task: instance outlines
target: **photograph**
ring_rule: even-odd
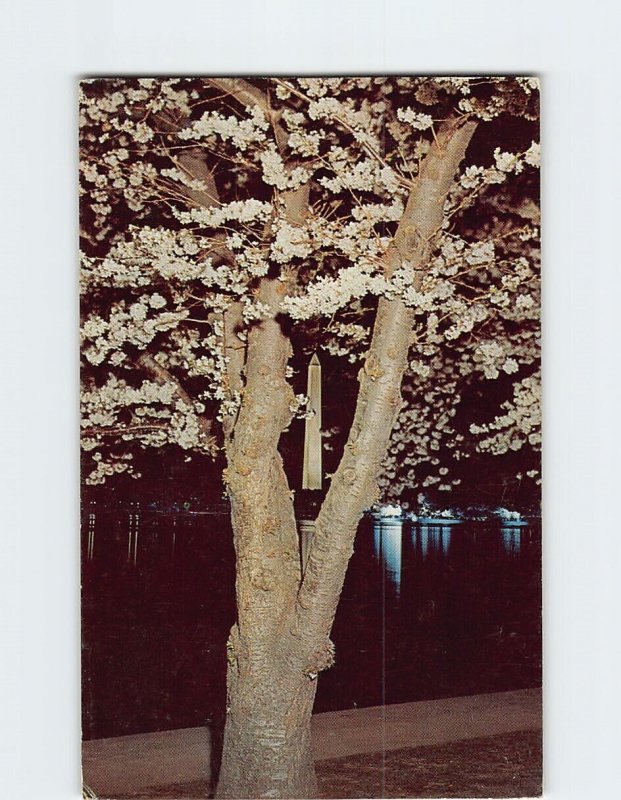
[[[79,81],[81,667],[83,796],[90,798],[358,798],[539,797],[542,792],[542,648],[540,160],[540,79],[535,73],[334,76],[87,76]]]

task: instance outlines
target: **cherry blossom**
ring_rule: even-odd
[[[82,82],[80,93],[81,262],[84,448],[92,484],[133,469],[133,450],[173,444],[187,450],[215,453],[243,398],[244,371],[232,378],[232,365],[244,350],[252,326],[278,315],[294,326],[298,340],[344,362],[344,376],[354,376],[369,346],[374,307],[383,299],[399,301],[413,311],[415,321],[402,404],[385,464],[381,490],[393,496],[417,486],[435,486],[447,492],[457,483],[452,468],[475,452],[496,455],[539,446],[539,305],[537,79],[532,77],[339,77],[254,80],[233,91],[230,79],[95,79]],[[525,131],[518,146],[482,136],[470,148],[446,199],[443,223],[424,266],[390,262],[391,241],[438,126],[456,114],[500,129],[516,119]],[[469,420],[467,433],[455,423],[463,417],[463,395],[479,384],[489,395],[499,385],[496,415]],[[275,276],[280,286],[277,304],[261,295],[261,282]],[[303,395],[293,390],[290,412],[304,414]]]

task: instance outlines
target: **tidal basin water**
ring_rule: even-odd
[[[315,711],[322,711],[531,687],[541,684],[541,539],[538,527],[514,528],[477,523],[448,526],[429,526],[364,518],[361,522],[332,633],[336,648],[336,665],[320,676]],[[178,515],[138,512],[103,511],[99,508],[83,514],[82,558],[83,672],[83,728],[85,739],[221,723],[225,696],[225,643],[234,618],[234,558],[229,518],[225,514]]]

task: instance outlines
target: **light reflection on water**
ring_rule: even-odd
[[[503,544],[505,549],[508,554],[519,554],[521,545],[521,528],[506,527],[502,527],[501,531],[503,539]]]
[[[440,551],[448,555],[454,526],[448,526],[411,523],[398,518],[375,519],[373,523],[374,551],[376,558],[382,562],[390,579],[398,592],[401,582],[401,570],[402,544],[405,524],[409,528],[412,542],[415,550],[419,541],[422,558],[427,557],[429,550]],[[127,561],[136,565],[138,558],[138,541],[141,515],[132,512],[128,516],[127,533]],[[521,536],[524,529],[509,526],[500,528],[504,549],[509,554],[516,554],[520,552]],[[87,531],[87,559],[91,561],[94,557],[96,514],[92,512],[88,513]],[[176,536],[177,519],[172,519],[171,554],[174,555]]]
[[[421,525],[415,524],[411,524],[411,537],[414,548],[417,549],[417,543],[420,543],[420,550],[423,560],[428,556],[429,549],[439,551],[446,555],[448,554],[453,533],[453,526],[437,526],[425,524]]]
[[[401,583],[401,570],[403,523],[401,519],[384,518],[386,519],[374,519],[374,540],[376,556],[383,564],[387,578],[390,580],[398,595]]]
[[[540,542],[538,529],[467,523],[453,526],[420,525],[399,519],[377,520],[366,518],[361,521],[332,635],[337,653],[335,666],[320,677],[315,711],[321,711],[535,686],[540,679]],[[83,658],[84,731],[87,738],[203,724],[225,697],[226,639],[235,617],[233,552],[229,518],[224,515],[169,515],[133,510],[129,513],[85,510],[83,521]]]
[[[451,538],[452,534],[452,530],[450,526],[442,526],[441,529],[441,545],[444,553],[447,554],[450,546]]]

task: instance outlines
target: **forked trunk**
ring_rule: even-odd
[[[317,794],[310,740],[310,721],[318,674],[333,663],[333,648],[329,637],[360,517],[377,493],[377,479],[401,401],[400,390],[408,356],[414,312],[399,299],[380,298],[371,343],[362,371],[355,415],[346,448],[316,520],[314,538],[302,576],[292,497],[277,446],[282,432],[290,424],[293,392],[286,378],[291,345],[278,319],[285,283],[266,277],[260,284],[258,298],[273,314],[249,331],[243,398],[238,417],[228,432],[226,477],[231,501],[236,560],[237,623],[229,638],[228,706],[217,798],[314,798]],[[385,255],[385,274],[389,279],[398,269],[409,268],[413,287],[419,292],[433,249],[433,241],[443,222],[443,205],[477,123],[461,118],[446,121],[421,165],[397,231]],[[284,193],[284,204],[292,224],[300,224],[308,207],[308,189]]]
[[[317,682],[302,674],[286,674],[274,669],[262,671],[262,675],[234,680],[235,688],[230,698],[225,728],[222,761],[216,798],[317,798],[317,786],[311,748],[310,723]],[[236,671],[235,666],[229,666],[229,671]]]

